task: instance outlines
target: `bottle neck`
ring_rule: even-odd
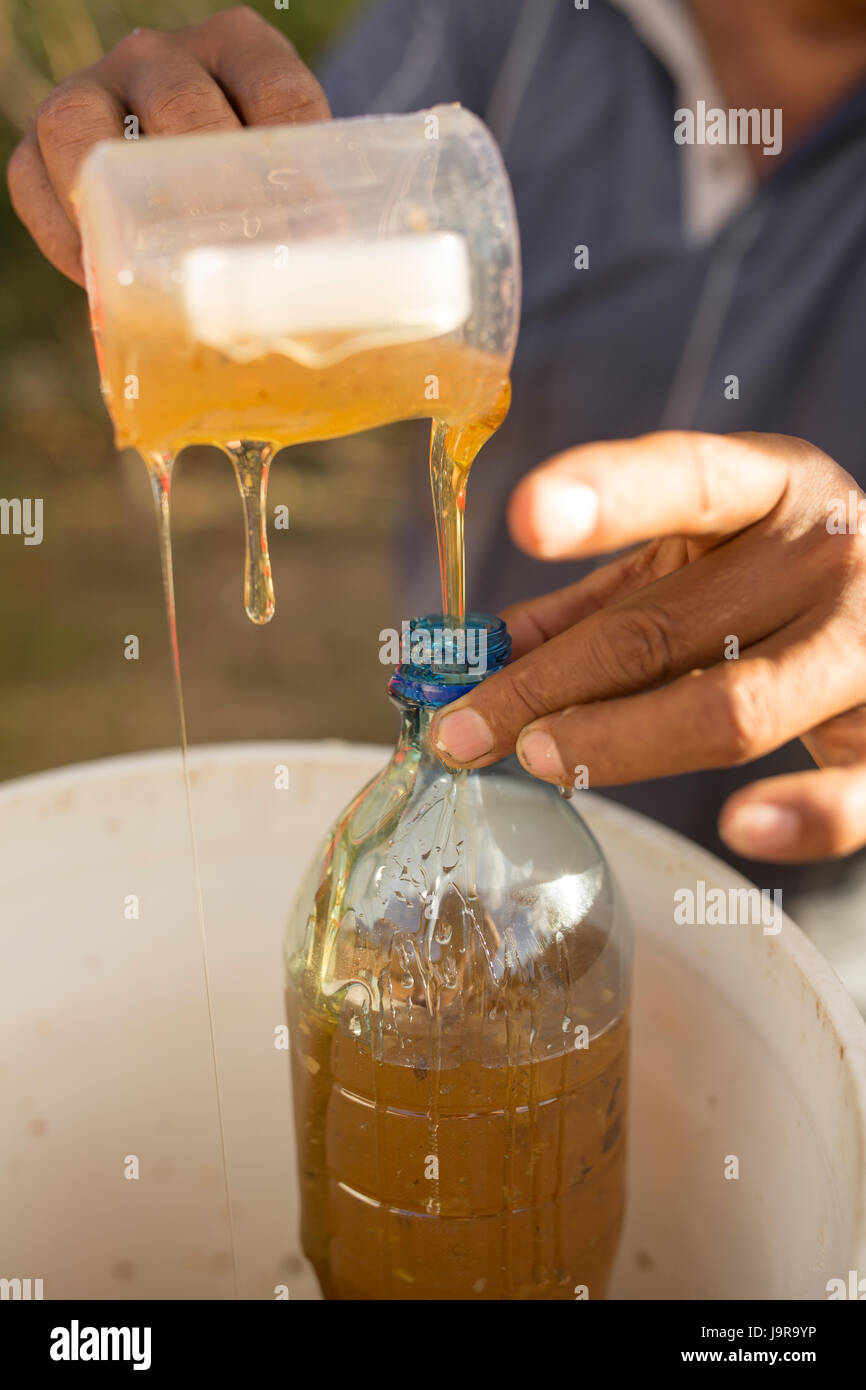
[[[402,741],[429,749],[429,725],[437,711],[468,693],[488,676],[503,668],[510,658],[511,638],[502,619],[482,614],[467,614],[461,625],[438,613],[414,619],[403,627],[402,659],[389,683],[389,693],[403,712]]]
[[[436,756],[431,743],[430,736],[431,725],[438,707],[420,704],[392,694],[392,701],[401,713],[401,727],[395,754],[405,756],[417,754]]]

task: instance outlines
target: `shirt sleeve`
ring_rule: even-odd
[[[498,71],[512,35],[521,0],[402,0],[380,0],[365,5],[353,25],[326,53],[317,71],[336,118],[386,112],[401,113],[440,103],[459,102],[483,116]]]

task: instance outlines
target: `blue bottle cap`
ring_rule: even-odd
[[[469,613],[460,625],[440,614],[429,614],[412,620],[404,627],[402,644],[404,660],[397,667],[389,683],[389,693],[410,702],[431,706],[443,706],[470,692],[487,676],[503,668],[511,656],[511,638],[502,619],[487,614]]]

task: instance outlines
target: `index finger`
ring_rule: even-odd
[[[587,444],[559,455],[524,478],[513,493],[509,506],[509,524],[514,541],[530,554],[543,558],[559,559],[603,553],[660,536],[725,537],[757,521],[772,511],[784,494],[789,479],[792,454],[815,452],[803,441],[784,436],[755,434],[717,435],[694,432],[662,432],[627,440]]]

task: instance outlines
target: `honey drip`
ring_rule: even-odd
[[[155,454],[149,458],[149,470],[156,509],[162,572],[172,667],[180,734],[186,810],[192,858],[197,921],[199,929],[216,1101],[219,1140],[230,1249],[233,1291],[236,1300],[239,1296],[236,1245],[225,1137],[224,1116],[217,1058],[216,1037],[199,856],[193,816],[185,709],[178,643],[170,523],[170,497],[173,456],[167,453]]]
[[[464,620],[466,609],[465,561],[465,536],[464,523],[467,486],[471,467],[479,451],[503,421],[510,405],[510,382],[506,379],[501,382],[489,413],[481,418],[463,424],[434,419],[431,437],[430,470],[438,548],[443,611],[446,617],[458,625]]]
[[[267,623],[273,617],[275,602],[267,535],[266,514],[267,488],[270,467],[275,450],[273,445],[266,442],[236,441],[222,446],[232,462],[242,501],[245,525],[244,605],[247,615],[255,624]]]

